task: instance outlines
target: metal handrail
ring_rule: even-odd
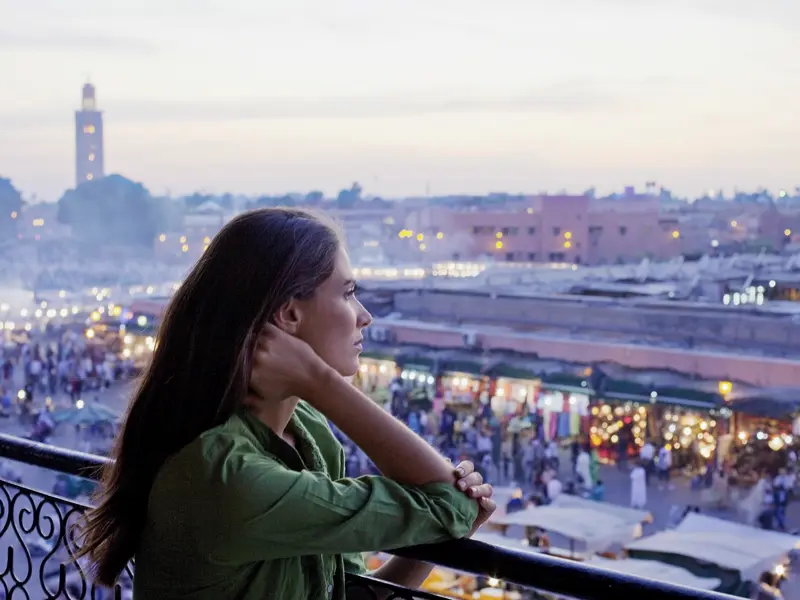
[[[495,578],[518,585],[579,599],[590,600],[605,598],[646,598],[652,600],[730,600],[734,597],[716,592],[706,591],[629,575],[554,557],[518,551],[471,540],[454,540],[449,542],[392,550],[388,553],[463,571]],[[97,480],[103,467],[112,461],[108,458],[41,443],[10,435],[0,433],[0,457],[55,471]]]

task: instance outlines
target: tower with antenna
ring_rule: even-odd
[[[75,112],[76,148],[76,186],[84,182],[102,178],[104,174],[104,153],[102,112],[97,109],[95,88],[91,83],[87,83],[83,86],[81,108]]]

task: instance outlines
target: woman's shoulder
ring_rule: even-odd
[[[238,416],[234,415],[226,422],[203,433],[180,450],[167,461],[159,473],[159,479],[190,484],[205,482],[210,483],[235,473],[251,457],[257,456],[268,460],[272,457],[261,446]]]

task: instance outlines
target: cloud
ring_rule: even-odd
[[[796,30],[796,24],[800,18],[800,4],[795,0],[771,0],[767,2],[754,2],[750,0],[672,0],[668,3],[661,0],[603,0],[607,5],[622,7],[627,10],[636,10],[647,11],[655,9],[661,11],[674,13],[682,10],[705,15],[735,20],[747,25],[762,24],[774,26],[780,29]],[[595,3],[597,0],[583,0],[584,2]]]
[[[361,95],[313,98],[271,97],[237,100],[232,98],[179,100],[113,98],[104,96],[103,109],[109,119],[118,124],[244,121],[248,120],[295,119],[372,119],[464,114],[534,114],[571,115],[596,112],[634,112],[662,89],[670,89],[679,82],[671,78],[651,77],[625,81],[571,80],[528,89],[518,93],[475,94],[467,90],[443,92],[401,92],[372,96]],[[74,107],[70,106],[53,111],[34,113],[0,113],[0,127],[9,132],[62,126]]]
[[[0,53],[4,50],[46,50],[83,52],[84,51],[98,51],[116,53],[143,54],[155,52],[156,48],[154,44],[144,39],[112,35],[88,31],[71,31],[57,30],[22,33],[10,30],[0,29]]]

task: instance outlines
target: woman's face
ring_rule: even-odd
[[[296,335],[310,345],[325,362],[343,376],[353,376],[359,369],[359,356],[363,349],[363,330],[372,322],[372,317],[355,296],[356,284],[348,256],[345,251],[340,249],[337,256],[334,270],[331,276],[319,286],[312,298],[296,301],[300,317],[298,321]]]

